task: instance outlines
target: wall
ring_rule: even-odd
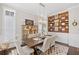
[[[16,33],[19,40],[23,39],[22,38],[22,26],[24,23],[25,19],[35,20],[34,21],[36,20],[35,16],[31,15],[21,11],[16,10]]]
[[[79,47],[79,10],[79,6],[77,6],[75,7],[67,9],[69,10],[69,16],[70,14],[69,19],[69,28],[70,26],[69,30],[70,34],[69,32],[69,45],[77,47]],[[72,24],[74,20],[75,19],[77,20],[75,20],[78,24],[77,26],[73,26]]]
[[[57,36],[57,37],[56,41],[63,42],[61,43],[66,43],[72,46],[79,47],[79,6],[75,6],[75,7],[67,9],[69,12],[69,33],[62,33],[52,32],[48,32],[48,34],[53,34],[51,35],[56,34]],[[31,19],[37,22],[37,17],[26,13],[22,11],[18,10],[16,10],[16,34],[19,41],[21,41],[22,37],[22,32],[21,28],[23,28],[20,26],[24,24],[24,19]],[[2,33],[1,35],[2,29],[1,30],[2,27],[2,23],[1,25],[2,21],[2,14],[1,16],[2,12],[1,14],[2,11],[0,7],[0,39],[0,40],[4,40],[1,38],[2,37]],[[73,19],[75,18],[76,16],[76,20],[78,23],[78,25],[74,27],[75,26],[72,26]],[[55,14],[55,13],[54,12],[54,14]],[[36,22],[36,24],[37,24],[37,23]]]
[[[52,32],[48,32],[48,34],[53,34],[51,35],[55,34],[57,35],[57,37],[56,41],[57,41],[68,44],[71,46],[78,47],[79,49],[79,6],[74,6],[74,7],[66,9],[68,12],[69,10],[69,33],[62,33]],[[78,24],[77,26],[73,26],[72,24],[74,20],[75,18]],[[56,14],[56,13],[55,12],[55,14]]]
[[[3,41],[1,40],[2,38],[2,6],[0,4],[0,41]]]
[[[57,37],[56,36],[56,41],[68,44],[69,42],[68,38],[69,40],[69,33],[57,32],[48,32],[48,34],[50,34],[54,35],[54,33]],[[61,13],[66,11],[68,10],[63,10],[65,11],[61,11],[56,13],[54,13],[49,16],[54,15],[58,15],[56,14]]]
[[[18,40],[21,41],[22,38],[22,25],[24,25],[24,21],[25,21],[25,19],[30,19],[30,20],[34,20],[35,21],[37,19],[37,17],[33,15],[27,13],[23,11],[21,11],[14,8],[12,8],[8,6],[0,5],[1,7],[0,7],[0,42],[1,42],[5,40],[3,38],[4,38],[4,35],[2,34],[4,31],[1,31],[3,28],[2,27],[5,27],[3,26],[3,21],[2,21],[4,17],[2,16],[3,15],[3,8],[7,8],[7,9],[13,9],[13,10],[16,10],[16,26],[15,27],[16,27],[16,36],[17,36],[17,38]],[[3,32],[1,33],[1,32]],[[1,8],[2,7],[2,8]]]
[[[2,14],[1,16],[2,12],[1,13],[2,10],[0,5],[0,35],[1,33],[1,29],[2,23],[1,25],[2,19],[1,21],[2,18]]]
[[[48,32],[48,34],[56,35],[56,41],[68,44],[69,34],[67,33],[62,33],[58,32],[60,33],[54,32]]]

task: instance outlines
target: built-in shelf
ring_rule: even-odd
[[[66,12],[60,13],[56,15],[50,16],[48,18],[48,31],[51,32],[61,32],[68,33],[69,31],[69,15],[67,10]]]

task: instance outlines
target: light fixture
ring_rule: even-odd
[[[77,26],[77,22],[75,20],[77,19],[74,19],[74,22],[72,24],[73,26]]]

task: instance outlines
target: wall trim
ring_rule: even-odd
[[[69,47],[69,45],[68,44],[56,41],[54,42],[56,43],[67,46]]]

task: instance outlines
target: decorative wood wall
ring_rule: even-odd
[[[69,16],[68,11],[66,12],[64,12],[57,15],[49,16],[48,19],[48,31],[51,32],[61,32],[68,33],[69,31]]]

